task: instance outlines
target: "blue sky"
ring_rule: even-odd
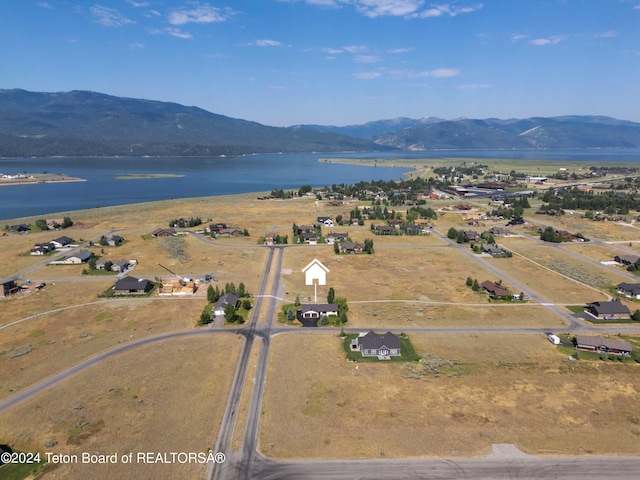
[[[640,0],[500,0],[431,2],[427,0],[229,0],[208,2],[168,0],[3,0],[0,5],[0,88],[21,88],[34,91],[92,90],[113,95],[168,101],[198,106],[212,112],[276,126],[310,123],[344,125],[397,117],[502,118],[579,114],[606,115],[640,122]]]

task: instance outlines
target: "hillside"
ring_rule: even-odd
[[[368,140],[353,138],[333,133],[272,127],[215,114],[196,107],[188,107],[174,103],[117,97],[86,91],[76,91],[57,93],[38,93],[21,90],[0,90],[0,157],[38,156],[141,156],[145,155],[176,156],[234,155],[252,153],[285,152],[321,152],[389,150],[387,146],[377,145]]]
[[[582,117],[570,116],[553,118],[534,118],[519,120],[500,120],[496,119],[447,121],[392,133],[378,137],[376,141],[382,145],[414,150],[431,149],[521,149],[525,148],[542,149],[620,148],[640,148],[640,124],[616,120],[606,117]]]

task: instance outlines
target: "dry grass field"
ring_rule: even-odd
[[[529,215],[534,221],[539,219],[540,222],[554,226],[554,228],[567,230],[573,232],[579,232],[588,238],[593,237],[605,241],[640,241],[640,229],[637,225],[633,226],[628,226],[615,222],[608,222],[592,221],[582,218],[582,214],[576,213],[574,215],[552,216],[539,216]]]
[[[628,280],[625,276],[616,273],[601,265],[596,265],[569,254],[558,248],[551,248],[548,246],[529,246],[525,247],[516,247],[512,250],[556,272],[585,284],[596,288],[602,290],[606,289],[610,286]]]
[[[39,316],[0,330],[0,398],[5,398],[18,391],[121,343],[166,332],[193,329],[204,305],[205,300],[146,298],[100,300],[94,297],[85,300],[98,303],[66,309]],[[43,311],[49,308],[64,308],[65,303],[47,306],[43,296],[38,302]],[[17,313],[21,308],[14,299],[6,303],[14,308]],[[56,284],[58,298],[62,299],[60,284]],[[54,295],[48,288],[37,294]],[[67,304],[83,303],[79,298],[72,297],[75,301]],[[28,350],[26,354],[18,355]]]
[[[548,455],[624,454],[636,455],[640,448],[640,421],[636,405],[640,389],[636,381],[640,366],[634,363],[570,361],[541,335],[412,335],[411,339],[417,351],[426,354],[422,364],[348,363],[337,336],[315,335],[279,336],[273,340],[259,449],[266,455],[278,458],[391,458],[447,456],[478,456],[488,454],[492,443],[514,443],[526,453]]]
[[[567,243],[562,246],[568,248],[576,252],[599,262],[607,261],[608,262],[613,261],[615,256],[626,254],[626,252],[616,248],[614,245],[593,244],[585,243]],[[622,267],[620,267],[620,268],[622,272]]]
[[[317,258],[330,270],[327,276],[327,286],[318,286],[318,301],[324,301],[329,288],[333,287],[337,295],[346,297],[350,300],[424,300],[463,303],[478,303],[487,302],[486,296],[482,296],[465,286],[466,278],[470,276],[482,282],[488,279],[496,281],[495,275],[475,262],[470,261],[460,252],[448,246],[419,246],[385,245],[385,240],[392,243],[392,236],[379,241],[377,236],[374,240],[375,254],[336,255],[331,247],[311,247],[288,249],[284,252],[283,268],[293,270],[292,274],[284,277],[288,299],[293,301],[298,293],[304,302],[314,295],[314,286],[306,286],[304,275],[301,271],[313,258]]]
[[[165,341],[126,352],[104,362],[0,416],[0,437],[20,450],[73,454],[105,454],[137,452],[204,452],[213,447],[226,402],[241,344],[241,339],[230,334]],[[61,465],[49,471],[43,478],[87,479],[140,478],[203,478],[208,466],[195,464],[124,465],[119,463],[114,465]]]
[[[463,306],[457,305],[433,305],[426,303],[402,302],[391,303],[387,302],[376,303],[349,303],[349,327],[390,328],[446,327],[451,328],[477,328],[484,327],[491,328],[510,327],[539,327],[558,328],[564,325],[563,320],[544,307],[536,304],[508,303]],[[478,302],[486,302],[485,298],[478,293]]]

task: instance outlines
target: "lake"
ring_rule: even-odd
[[[59,173],[88,180],[84,182],[8,186],[0,187],[0,220],[72,211],[82,209],[170,199],[270,191],[275,188],[297,189],[302,185],[322,186],[342,183],[351,184],[359,181],[400,179],[409,169],[400,166],[384,167],[318,162],[320,158],[386,159],[447,158],[487,158],[583,161],[598,164],[609,162],[640,162],[640,149],[616,150],[520,151],[512,150],[392,152],[321,154],[267,154],[237,157],[211,158],[16,158],[0,159],[0,172],[4,174],[29,173]],[[116,175],[137,175],[142,174],[173,174],[182,177],[126,180],[116,180]]]

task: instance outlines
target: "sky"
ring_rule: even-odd
[[[301,124],[350,125],[397,117],[486,118],[525,118],[533,116],[602,115],[640,122],[640,0],[465,0],[444,2],[424,0],[226,0],[205,2],[181,0],[4,0],[0,1],[0,88],[47,92],[89,90],[118,96],[175,102],[276,127]]]

